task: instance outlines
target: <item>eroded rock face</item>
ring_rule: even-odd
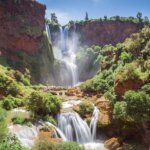
[[[76,24],[76,28],[79,33],[81,36],[81,43],[85,45],[99,45],[104,46],[102,45],[110,44],[114,45],[122,42],[133,33],[135,33],[139,31],[143,26],[142,24],[138,24],[128,21],[102,21],[104,22],[97,21],[93,21],[91,22],[90,22],[82,24]]]
[[[126,80],[122,82],[116,81],[115,86],[115,93],[120,97],[122,97],[125,93],[126,91],[131,90],[135,90],[135,91],[139,89],[140,89],[140,87],[144,84],[142,80],[138,79],[128,79],[130,80]]]
[[[1,48],[13,51],[23,51],[29,53],[34,53],[38,51],[39,47],[38,42],[39,44],[39,39],[44,29],[45,23],[45,12],[46,6],[42,5],[35,1],[27,0],[0,0],[0,48]]]
[[[102,126],[109,125],[111,123],[112,119],[112,108],[109,100],[108,100],[104,97],[100,97],[102,98],[97,99],[96,104],[98,108],[100,111],[99,119],[98,120],[98,124],[100,124]]]
[[[40,4],[36,1],[32,0],[0,0],[0,63],[4,65],[8,65],[13,68],[24,72],[25,68],[29,69],[31,73],[32,79],[31,78],[32,83],[55,84],[55,78],[53,73],[54,57],[51,44],[48,39],[46,33],[44,33],[45,27],[45,12],[46,8],[44,5]]]

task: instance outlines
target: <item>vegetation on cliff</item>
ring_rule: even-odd
[[[150,79],[150,49],[149,45],[150,33],[150,27],[145,27],[138,33],[131,35],[131,37],[126,39],[123,43],[119,43],[115,46],[107,45],[103,47],[99,47],[99,51],[96,58],[91,63],[95,66],[95,60],[99,62],[99,67],[100,69],[96,75],[92,79],[88,80],[81,84],[81,90],[87,93],[94,93],[98,95],[104,95],[106,99],[110,101],[113,107],[113,118],[110,124],[109,124],[99,128],[106,131],[112,129],[115,136],[121,136],[128,139],[135,132],[140,136],[142,141],[144,135],[140,133],[139,128],[143,128],[143,124],[147,124],[150,120],[149,115],[150,117],[150,92],[149,94],[150,86],[149,87]],[[79,54],[82,59],[86,59],[85,56],[87,56],[86,52],[83,53],[79,52]],[[136,136],[133,135],[132,137],[136,139]],[[95,52],[93,49],[93,55]]]

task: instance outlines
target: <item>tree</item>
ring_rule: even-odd
[[[89,20],[87,11],[86,13],[85,20],[88,21]]]
[[[104,16],[104,20],[106,21],[107,20],[107,16]]]
[[[55,24],[53,25],[58,24],[58,20],[57,17],[55,13],[51,13],[51,20],[52,24]]]
[[[136,16],[139,22],[142,22],[142,13],[140,12],[138,12]]]
[[[61,99],[56,96],[54,96],[48,93],[41,92],[35,91],[36,92],[32,92],[28,99],[29,99],[28,103],[28,107],[36,118],[38,116],[55,115],[60,111],[61,107]]]
[[[150,119],[150,98],[148,94],[147,94],[143,91],[138,92],[136,91],[127,91],[124,96],[124,99],[127,104],[127,109],[126,107],[127,113],[127,115],[131,117],[134,120],[139,122],[140,121],[146,121],[144,120],[149,121]]]
[[[149,19],[146,15],[144,18],[144,24],[147,25],[149,24]]]

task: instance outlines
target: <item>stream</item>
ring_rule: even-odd
[[[75,141],[85,147],[86,150],[105,150],[103,142],[99,139],[96,139],[96,128],[98,116],[100,112],[99,111],[97,108],[98,107],[95,107],[93,113],[90,124],[89,126],[76,112],[70,111],[72,112],[59,113],[57,116],[58,125],[57,127],[52,124],[48,122],[43,122],[39,121],[39,123],[30,127],[29,127],[25,125],[15,125],[11,124],[9,127],[10,132],[11,132],[16,135],[22,144],[26,147],[31,148],[34,144],[36,139],[37,139],[39,133],[39,129],[43,123],[43,125],[45,124],[49,126],[49,127],[53,127],[55,135],[54,137],[58,138],[62,138],[63,141]],[[70,108],[82,102],[79,100],[70,100],[68,101],[63,102],[63,107],[62,109]],[[28,112],[24,110],[18,109],[14,109],[16,110],[12,110],[12,112],[19,113],[21,112],[26,114],[31,112]]]

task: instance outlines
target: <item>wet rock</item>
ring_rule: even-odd
[[[104,145],[105,145],[105,147],[109,150],[122,150],[121,145],[121,141],[117,138],[112,138],[108,140],[107,140]]]

